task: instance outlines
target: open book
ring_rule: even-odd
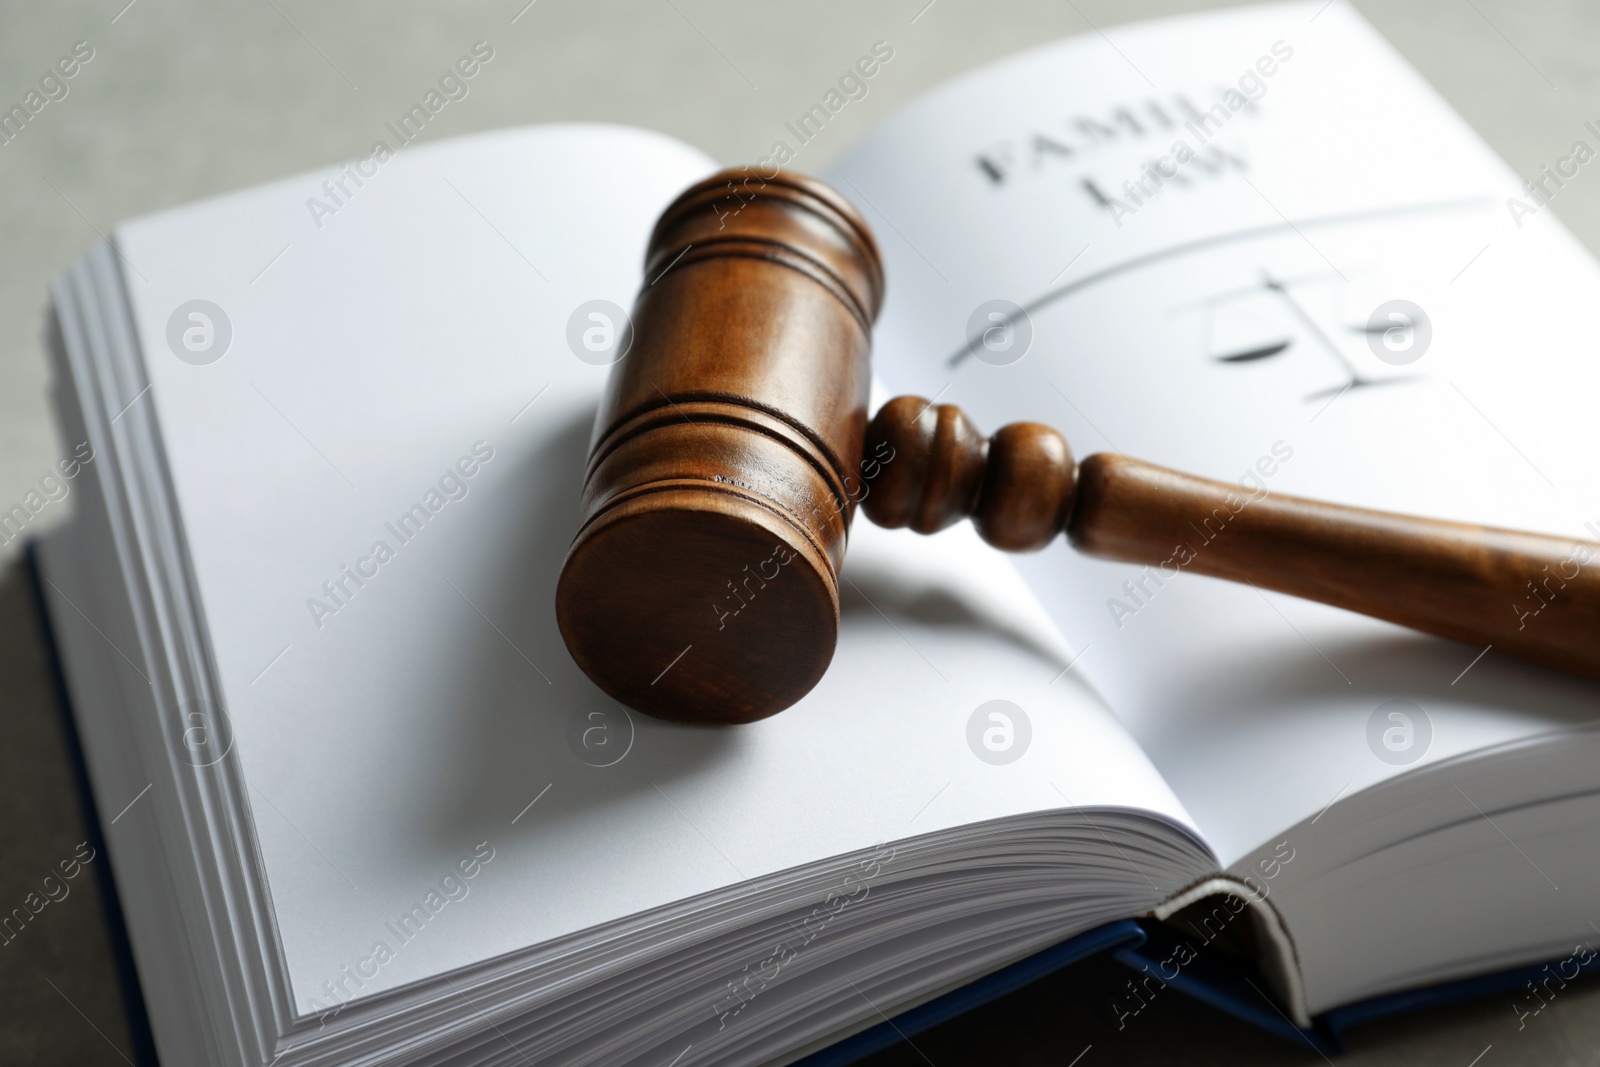
[[[58,283],[52,333],[68,447],[85,444],[76,516],[40,548],[40,574],[157,1043],[166,1064],[789,1062],[1088,931],[1136,918],[1180,945],[1117,1001],[1120,1014],[1227,945],[1247,947],[1270,1009],[1299,1025],[1376,996],[1544,961],[1594,959],[1588,901],[1600,890],[1600,686],[1335,610],[1183,573],[1212,527],[1158,569],[1091,561],[1058,544],[1016,566],[960,527],[927,539],[856,525],[845,568],[842,642],[822,684],[783,715],[732,730],[666,725],[607,702],[567,657],[552,601],[616,325],[597,301],[630,306],[654,216],[714,161],[663,136],[616,127],[550,126],[363,153],[361,160],[125,223]],[[1060,426],[1080,453],[1111,449],[1239,484],[1244,499],[1277,492],[1589,538],[1600,507],[1585,418],[1600,381],[1585,313],[1600,292],[1597,265],[1542,208],[1555,185],[1524,188],[1354,13],[1317,3],[1270,6],[1120,29],[1026,52],[937,89],[871,133],[824,173],[876,227],[890,282],[875,348],[882,389],[961,403],[987,430],[1024,417]],[[1508,610],[1537,627],[1551,582]]]

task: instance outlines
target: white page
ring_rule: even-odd
[[[631,305],[649,226],[673,194],[712,168],[706,157],[653,133],[581,125],[512,131],[403,151],[316,227],[307,204],[333,172],[304,176],[130,223],[118,230],[153,388],[139,403],[155,403],[296,994],[302,1011],[391,934],[391,927],[485,841],[494,858],[360,989],[372,993],[719,887],[892,840],[1021,812],[1080,804],[1152,809],[1183,825],[1188,818],[1134,741],[1066,665],[1066,648],[1015,573],[961,529],[925,542],[860,528],[850,553],[841,649],[815,694],[772,720],[733,730],[674,727],[635,715],[632,750],[612,767],[582,763],[565,740],[574,715],[602,698],[566,655],[552,617],[555,580],[573,529],[589,428],[606,370],[576,359],[564,339],[569,313],[590,298]],[[1009,767],[984,764],[966,747],[967,718],[980,703],[1003,697],[1024,707],[1034,728],[1031,749]],[[232,343],[220,361],[194,366],[169,351],[165,325],[176,307],[198,297],[216,302],[231,320]],[[475,460],[464,497],[445,503],[404,546],[389,527],[464,456]],[[394,552],[330,617],[307,606],[346,565],[358,566],[380,539]]]
[[[1059,426],[1078,452],[1115,451],[1233,482],[1265,457],[1270,491],[1594,539],[1584,523],[1600,523],[1600,484],[1587,438],[1600,379],[1590,318],[1600,287],[1596,264],[1545,209],[1514,223],[1507,197],[1537,203],[1423,81],[1346,5],[1316,0],[1122,27],[1043,47],[976,72],[922,98],[868,136],[828,174],[867,214],[885,251],[890,290],[878,331],[878,370],[893,387],[963,405],[985,429],[1026,418]],[[1599,707],[1595,685],[1488,655],[1462,675],[1481,650],[1414,634],[1342,611],[1185,573],[1132,601],[1122,587],[1140,568],[1085,560],[1060,541],[1022,568],[1083,658],[1084,669],[1150,754],[1227,863],[1341,796],[1405,769],[1377,757],[1366,741],[1369,718],[1388,700],[1411,700],[1431,723],[1430,761],[1582,719]],[[1031,308],[1032,348],[1010,365],[950,357],[967,346],[969,314],[996,297]],[[1380,360],[1358,330],[1381,303],[1397,297],[1419,304],[1432,322],[1431,347],[1406,366]],[[1140,204],[1122,187],[1181,140],[1206,152]],[[1252,103],[1198,134],[1182,126],[1180,97],[1207,109],[1249,72]],[[1085,180],[1131,210],[1099,206]],[[1600,148],[1595,132],[1574,121],[1573,137]]]

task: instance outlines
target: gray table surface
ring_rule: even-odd
[[[889,4],[819,0],[785,5],[713,0],[519,0],[321,4],[312,0],[21,2],[0,2],[0,102],[11,104],[78,40],[91,42],[95,58],[0,156],[0,509],[17,502],[66,453],[46,400],[50,379],[40,337],[48,283],[118,220],[359,154],[382,126],[474,41],[489,40],[497,57],[465,98],[427,126],[427,139],[547,120],[599,120],[641,125],[680,137],[728,163],[754,160],[871,41],[892,41],[896,59],[868,96],[828,125],[806,162],[813,169],[918,92],[950,76],[1035,43],[1136,19],[1217,6],[1200,0],[898,0]],[[1528,176],[1566,152],[1600,110],[1600,5],[1574,0],[1368,0],[1357,5],[1519,173]],[[1122,977],[1110,964],[1089,964],[881,1053],[872,1063],[950,1065],[1000,1057],[1019,1064],[1316,1063],[1320,1058],[1169,993],[1120,1032],[1109,1006]],[[40,628],[15,544],[0,549],[0,910],[9,911],[84,837],[83,817],[46,668]],[[134,1050],[96,887],[85,878],[0,951],[0,1063],[121,1064]],[[1600,981],[1574,984],[1520,1030],[1508,996],[1370,1026],[1354,1034],[1346,1064],[1600,1064]],[[1600,177],[1582,176],[1561,191],[1552,208],[1592,250],[1600,250]],[[39,530],[63,515],[70,501],[40,515]]]

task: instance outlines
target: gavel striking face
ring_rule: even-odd
[[[556,607],[559,627],[575,661],[601,689],[627,706],[665,719],[723,724],[752,722],[788,707],[814,688],[832,659],[839,631],[839,572],[855,507],[879,525],[932,533],[970,515],[986,542],[1009,551],[1038,550],[1063,531],[1078,550],[1102,558],[1157,566],[1218,514],[1227,528],[1184,564],[1184,569],[1300,596],[1600,679],[1600,544],[1398,515],[1272,494],[1240,507],[1240,488],[1108,453],[1075,462],[1063,436],[1039,423],[1011,423],[986,440],[958,408],[904,396],[890,401],[868,422],[871,330],[885,287],[879,253],[866,223],[839,193],[795,173],[760,179],[732,169],[689,188],[663,214],[650,238],[630,354],[614,369],[597,417],[581,504],[581,524],[559,576]],[[1518,610],[1532,594],[1545,606],[1535,626]]]

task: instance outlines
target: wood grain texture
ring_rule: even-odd
[[[1250,584],[1351,610],[1426,632],[1600,679],[1600,545],[1573,539],[1394,514],[1274,494],[1252,498],[1242,486],[1199,478],[1117,454],[1087,456],[1079,470],[1078,502],[1066,529],[1073,546],[1096,557],[1162,567],[1165,574],[1187,571]]]
[[[1077,474],[1067,442],[1057,431],[1040,423],[1010,423],[986,441],[959,407],[933,404],[919,397],[901,396],[885,403],[869,425],[864,443],[868,454],[894,457],[882,469],[861,506],[875,524],[930,534],[970,516],[987,543],[1008,551],[1034,551],[1045,547],[1062,529],[1073,502]]]
[[[870,371],[870,329],[882,299],[883,275],[871,233],[846,201],[822,183],[790,174],[766,177],[741,169],[722,172],[688,189],[665,211],[650,237],[642,287],[632,314],[634,344],[613,372],[599,410],[580,508],[581,524],[557,584],[557,622],[576,663],[607,693],[632,708],[679,721],[744,723],[787,707],[814,686],[831,660],[838,633],[838,571],[857,498]]]
[[[1075,548],[1095,557],[1154,566],[1164,578],[1189,571],[1299,596],[1583,675],[1600,679],[1600,544],[1329,504],[1199,478],[1118,454],[1089,455],[1075,470],[1064,438],[1037,423],[1011,423],[986,440],[959,409],[906,395],[887,402],[867,427],[866,448],[892,448],[894,455],[862,506],[874,523],[932,533],[970,515],[986,542],[1009,551],[1037,551],[1064,529]]]
[[[1251,583],[1600,679],[1600,544],[1312,502],[1197,478],[1119,455],[1093,455],[1077,466],[1063,436],[1039,423],[1011,423],[987,439],[957,406],[896,397],[867,424],[871,328],[883,297],[883,273],[871,232],[845,199],[817,181],[788,173],[765,177],[743,169],[721,172],[689,189],[663,214],[652,235],[633,319],[634,347],[613,373],[599,412],[580,507],[582,520],[557,585],[557,620],[574,660],[603,690],[630,707],[672,720],[745,723],[789,707],[815,685],[831,661],[839,625],[839,570],[856,504],[877,524],[931,534],[970,516],[986,542],[1009,551],[1038,551],[1064,530],[1077,548],[1094,556]]]

